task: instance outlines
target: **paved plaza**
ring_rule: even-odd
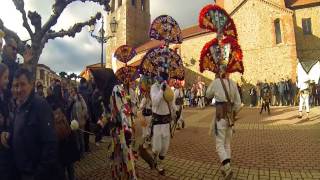
[[[310,120],[302,119],[297,118],[297,107],[279,107],[272,108],[271,117],[266,114],[259,115],[257,108],[244,108],[239,115],[239,120],[236,125],[235,132],[232,144],[232,163],[234,174],[234,179],[320,179],[320,107],[311,109]],[[213,137],[209,136],[209,128],[213,117],[214,111],[213,106],[202,110],[196,108],[192,109],[186,109],[184,113],[187,128],[177,132],[171,143],[170,149],[166,161],[165,159],[166,175],[161,177],[155,170],[150,170],[148,166],[143,160],[139,159],[137,166],[139,178],[148,180],[159,179],[223,179],[219,169],[219,163],[217,155],[215,151],[215,141]],[[92,147],[92,153],[76,165],[76,174],[80,180],[106,180],[110,179],[109,168],[107,157],[107,144],[104,144],[99,147]]]

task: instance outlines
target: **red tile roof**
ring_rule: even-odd
[[[182,35],[183,39],[186,39],[191,38],[197,36],[198,36],[209,33],[209,31],[207,30],[202,29],[197,25],[190,27],[182,30]],[[136,49],[137,53],[138,53],[149,50],[150,49],[161,45],[162,43],[161,41],[155,40],[151,40],[143,44],[137,48]]]
[[[288,8],[292,8],[300,6],[304,6],[309,5],[320,3],[320,0],[285,0],[286,5]]]

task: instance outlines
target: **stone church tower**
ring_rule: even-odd
[[[129,45],[133,47],[137,47],[142,44],[149,40],[148,34],[151,21],[150,10],[150,0],[111,0],[111,10],[107,18],[108,25],[114,17],[118,24],[117,32],[113,35],[116,36],[109,40],[106,47],[106,67],[110,68],[112,64],[112,58],[115,51],[119,46],[124,45]],[[107,27],[108,34],[111,34],[110,27]]]

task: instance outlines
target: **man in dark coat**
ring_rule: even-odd
[[[62,179],[59,177],[58,156],[58,142],[56,133],[53,124],[53,114],[49,105],[45,100],[34,93],[33,86],[32,75],[27,69],[20,69],[15,73],[14,78],[17,82],[15,84],[17,91],[17,100],[18,106],[16,110],[13,125],[10,129],[10,137],[9,141],[12,148],[17,173],[21,180],[44,180],[42,179],[51,180],[55,180]]]

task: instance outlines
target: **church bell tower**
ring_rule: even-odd
[[[136,48],[144,43],[150,39],[148,35],[151,21],[150,10],[150,0],[111,0],[110,2],[111,10],[106,18],[108,23],[114,18],[118,24],[117,30],[113,37],[108,42],[106,46],[106,67],[111,68],[112,63],[113,55],[116,49],[120,46],[125,44]],[[110,27],[107,27],[107,32],[111,35]]]

